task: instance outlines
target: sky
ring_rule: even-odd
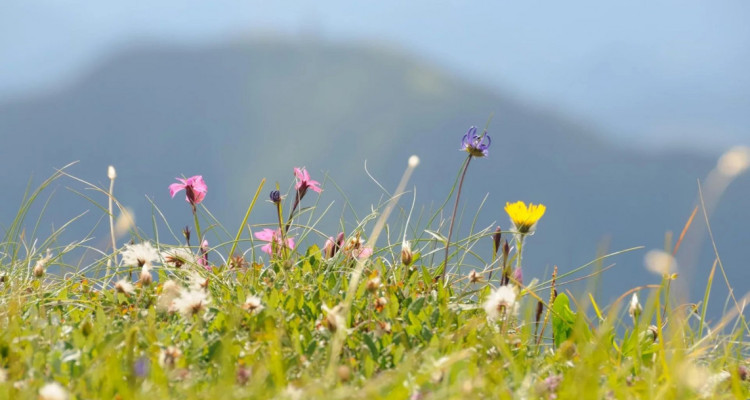
[[[373,42],[392,46],[446,69],[474,84],[483,85],[522,101],[595,127],[620,144],[650,149],[675,149],[718,153],[735,144],[750,144],[750,57],[750,2],[739,0],[712,2],[692,0],[629,1],[616,4],[592,0],[565,2],[515,1],[381,1],[377,2],[216,0],[209,2],[186,0],[103,2],[63,0],[2,0],[0,10],[0,103],[41,95],[68,86],[96,67],[97,63],[129,47],[152,43],[202,45],[260,35],[283,35],[295,38],[316,37],[333,41]]]

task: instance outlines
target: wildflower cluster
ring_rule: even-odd
[[[725,335],[731,315],[714,324],[706,318],[706,305],[678,304],[669,286],[678,278],[675,249],[646,252],[645,265],[662,281],[633,288],[603,307],[591,293],[578,296],[565,284],[581,278],[571,276],[596,262],[570,269],[551,266],[551,278],[536,278],[522,257],[538,227],[542,235],[546,205],[520,201],[491,206],[495,218],[510,221],[505,230],[486,220],[486,227],[454,241],[452,234],[462,190],[472,159],[489,157],[490,135],[471,127],[461,141],[461,150],[467,153],[456,180],[455,203],[449,222],[440,218],[442,208],[424,227],[411,223],[412,210],[401,224],[390,218],[419,159],[412,158],[395,195],[363,220],[342,222],[335,230],[308,224],[322,214],[310,199],[327,200],[322,185],[302,166],[292,169],[285,194],[278,183],[263,203],[275,212],[268,221],[251,214],[265,182],[259,186],[236,236],[225,235],[206,207],[207,185],[200,174],[169,185],[170,197],[184,190],[194,222],[171,236],[154,223],[156,241],[133,226],[127,239],[118,235],[111,220],[111,242],[95,253],[103,256],[89,264],[94,241],[85,240],[69,246],[40,246],[21,233],[0,244],[0,397],[49,399],[108,398],[407,398],[746,398],[750,395],[748,365],[741,340],[748,332],[737,301],[736,331]],[[78,268],[71,266],[71,249],[84,251]],[[109,168],[110,196],[116,173]]]

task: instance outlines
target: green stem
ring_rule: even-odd
[[[198,247],[202,246],[203,240],[201,233],[198,216],[197,214],[197,210],[195,205],[192,205],[192,209],[194,218],[194,223],[196,228],[196,232],[198,237]]]
[[[229,257],[232,257],[239,241],[243,230],[246,224],[252,210],[265,183],[265,178],[263,178],[247,210],[241,225],[240,226],[229,254]],[[196,219],[196,226],[197,224],[197,217]]]
[[[460,179],[453,212],[452,216],[445,248],[445,254],[443,268],[441,272],[441,282],[444,282],[447,270],[447,265],[449,257],[449,247],[457,211],[458,206],[460,198],[461,192],[462,187],[469,164],[473,156],[469,155],[464,163],[463,168],[462,174]]]
[[[516,241],[518,249],[517,248],[516,265],[516,269],[520,269],[522,265],[522,259],[523,243],[526,235],[522,233],[518,233],[516,237]],[[512,271],[508,271],[509,275],[509,277],[512,273]]]

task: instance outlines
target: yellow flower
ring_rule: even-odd
[[[522,200],[515,203],[506,203],[505,210],[508,214],[516,230],[522,234],[533,232],[536,224],[546,211],[546,207],[542,204],[536,205],[529,203],[528,208]]]

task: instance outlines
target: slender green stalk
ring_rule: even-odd
[[[233,256],[241,236],[243,230],[248,220],[252,210],[258,198],[265,183],[265,178],[263,178],[260,183],[252,200],[241,223],[231,249],[229,253],[229,257]],[[196,223],[197,225],[197,218]]]
[[[449,247],[454,225],[460,198],[462,187],[469,164],[473,156],[469,155],[464,163],[463,168],[462,174],[460,179],[456,197],[456,200],[450,223],[448,236],[446,241],[444,262],[440,277],[441,282],[444,282],[447,270],[447,266],[449,257]]]
[[[192,208],[194,219],[194,223],[196,228],[196,232],[198,237],[198,247],[202,246],[203,240],[203,239],[200,228],[199,221],[197,213],[197,210],[195,205],[193,205]]]
[[[367,247],[374,248],[378,238],[384,227],[387,220],[396,204],[400,198],[413,171],[419,163],[419,158],[415,156],[411,156],[409,160],[408,165],[394,194],[388,202],[383,212],[377,221],[365,246]],[[350,309],[366,264],[365,259],[357,259],[355,268],[348,283],[348,289],[340,312],[344,321],[348,321]],[[343,327],[338,329],[331,343],[331,351],[328,369],[326,374],[329,382],[333,381],[335,374],[335,367],[338,362],[346,336],[347,327]]]
[[[109,166],[108,171],[108,176],[110,180],[110,183],[108,195],[108,208],[109,216],[110,232],[112,244],[112,248],[113,254],[117,249],[116,241],[114,225],[113,204],[113,198],[114,182],[116,177],[116,173],[114,167]],[[108,277],[110,276],[112,264],[112,256],[107,261],[107,266],[105,276]]]

